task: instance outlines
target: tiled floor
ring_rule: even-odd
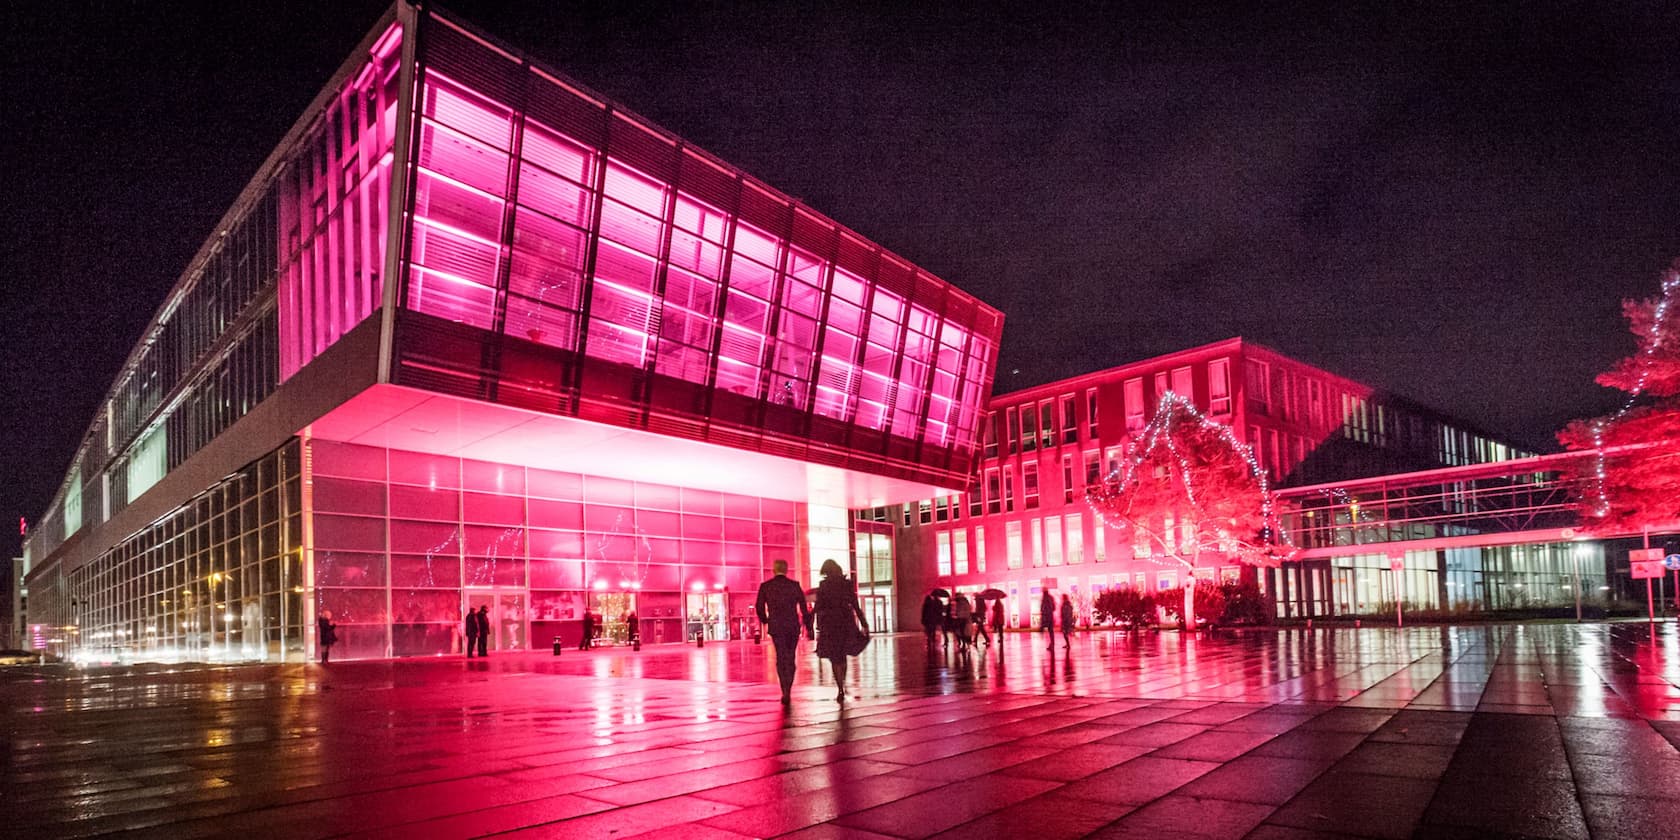
[[[1023,634],[966,661],[910,635],[879,638],[856,664],[845,709],[807,649],[791,712],[778,705],[767,647],[749,643],[500,656],[491,659],[95,670],[0,668],[0,835],[38,838],[127,832],[144,837],[461,837],[508,833],[523,837],[1111,837],[1671,837],[1680,814],[1680,637],[1675,626],[1634,623],[1255,631],[1207,638],[1099,633],[1079,636],[1065,653]]]

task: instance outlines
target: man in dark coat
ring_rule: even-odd
[[[584,650],[590,649],[593,645],[594,627],[595,624],[594,617],[590,610],[586,608],[583,613],[582,621],[581,638],[579,649]]]
[[[480,635],[478,621],[478,612],[470,607],[466,614],[464,625],[464,631],[466,639],[465,648],[466,658],[472,658],[475,654],[476,647]]]
[[[773,564],[774,576],[762,583],[758,590],[755,609],[760,625],[766,628],[775,649],[776,669],[782,692],[781,701],[784,705],[791,702],[791,688],[796,670],[796,653],[799,634],[803,630],[808,639],[812,636],[810,610],[801,586],[787,577],[787,561],[778,559]]]
[[[477,653],[480,658],[487,657],[487,645],[490,632],[490,620],[488,614],[488,605],[481,605],[477,614],[478,635],[477,640]]]

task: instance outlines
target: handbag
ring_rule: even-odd
[[[848,638],[844,649],[847,656],[858,656],[867,648],[871,639],[869,632],[854,621],[852,626],[852,630]]]

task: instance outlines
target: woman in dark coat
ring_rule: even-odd
[[[822,576],[815,599],[814,617],[818,633],[816,652],[819,657],[830,661],[837,688],[836,701],[843,703],[845,699],[845,682],[847,671],[847,648],[855,634],[868,632],[867,622],[858,602],[855,584],[845,576],[839,565],[833,559],[824,562],[820,570]]]
[[[317,624],[317,642],[320,654],[320,660],[322,664],[327,664],[330,660],[330,649],[337,642],[336,625],[332,620],[332,612],[323,609],[318,615]]]

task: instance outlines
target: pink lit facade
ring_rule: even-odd
[[[1146,427],[1165,391],[1189,397],[1199,412],[1234,429],[1276,486],[1283,487],[1453,465],[1507,460],[1528,454],[1432,411],[1241,339],[1232,339],[992,398],[983,421],[982,457],[965,493],[871,513],[897,528],[900,623],[914,625],[920,596],[934,586],[972,591],[995,587],[1011,594],[1005,605],[1014,626],[1036,626],[1039,598],[1044,589],[1072,595],[1083,615],[1097,592],[1119,586],[1159,591],[1184,584],[1184,569],[1175,562],[1148,558],[1147,548],[1121,544],[1084,501],[1084,488],[1119,464],[1133,435]],[[1275,599],[1280,616],[1310,615],[1329,602],[1330,563],[1308,562],[1261,570],[1232,566],[1215,571],[1225,581],[1251,576]]]
[[[849,511],[959,490],[979,463],[981,406],[990,389],[1002,324],[998,311],[703,151],[439,14],[400,3],[367,38],[255,178],[212,239],[171,297],[186,301],[213,285],[222,262],[259,266],[240,304],[197,324],[194,307],[165,304],[91,429],[63,490],[30,540],[32,609],[57,650],[123,658],[294,659],[314,655],[316,618],[331,613],[345,658],[459,654],[463,611],[488,605],[498,650],[577,642],[584,609],[603,619],[608,639],[671,642],[746,633],[752,593],[774,559],[787,559],[802,580],[827,558],[857,570],[868,606],[887,627],[897,609],[891,545],[866,528],[857,543]],[[210,335],[174,354],[190,363],[148,376],[170,335]],[[245,353],[225,376],[203,370],[230,342]]]

